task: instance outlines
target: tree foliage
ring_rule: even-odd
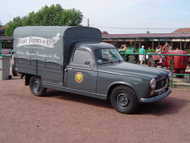
[[[56,26],[54,25],[61,26],[65,25],[70,26],[76,26],[81,24],[83,16],[81,12],[79,10],[73,9],[64,9],[58,4],[56,5],[46,6],[41,8],[39,11],[30,13],[26,16],[22,17],[15,17],[14,19],[7,23],[7,27],[5,31],[5,34],[9,36],[11,36],[12,35],[15,28],[19,26],[39,26],[37,25],[46,26]]]

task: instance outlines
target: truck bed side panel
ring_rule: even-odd
[[[36,61],[34,60],[30,60],[19,58],[15,58],[16,68],[17,66],[17,71],[23,73],[34,75],[38,74],[37,73],[37,71],[36,66],[37,68]]]
[[[39,76],[41,77],[43,81],[51,81],[53,83],[62,84],[63,82],[63,66],[55,63],[45,62],[40,61],[36,60],[31,60],[15,58],[16,62],[17,71],[21,73],[29,74]]]
[[[41,76],[43,82],[44,81],[51,81],[52,83],[56,83],[60,85],[64,84],[63,83],[63,66],[55,63],[47,62],[43,62],[39,61],[38,64],[38,75]]]

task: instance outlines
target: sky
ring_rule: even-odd
[[[29,12],[38,10],[42,7],[46,5],[56,4],[60,4],[64,9],[69,9],[74,8],[79,10],[83,13],[84,17],[82,24],[87,26],[87,18],[91,19],[90,20],[90,26],[96,27],[101,29],[102,31],[106,31],[110,33],[115,33],[119,34],[128,33],[144,33],[148,31],[152,33],[162,33],[173,32],[176,28],[190,27],[190,0],[1,0],[0,9],[0,20],[2,24],[5,24],[12,19],[17,16],[26,16]]]

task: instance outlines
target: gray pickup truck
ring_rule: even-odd
[[[30,88],[33,94],[37,96],[45,96],[47,88],[88,96],[110,101],[113,107],[118,111],[122,113],[134,113],[140,103],[145,103],[156,102],[168,96],[171,92],[169,85],[169,77],[170,75],[168,71],[160,69],[145,67],[145,66],[128,63],[124,61],[114,46],[110,44],[101,41],[101,33],[97,28],[83,27],[74,27],[52,26],[27,26],[25,27],[20,27],[15,29],[14,34],[14,38],[15,64],[17,72],[25,75],[25,85],[29,85]]]

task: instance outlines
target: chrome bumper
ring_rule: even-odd
[[[168,96],[169,96],[170,92],[171,94],[171,89],[168,89],[167,91],[159,95],[153,97],[147,98],[140,98],[140,102],[145,103],[150,103],[159,101]]]

